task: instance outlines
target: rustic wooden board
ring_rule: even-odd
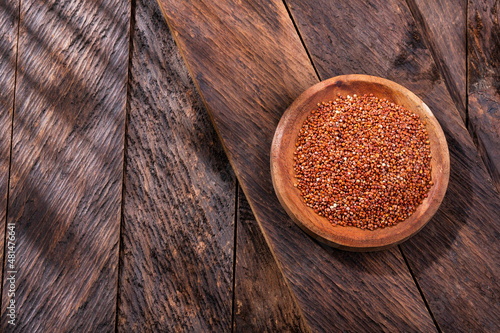
[[[8,184],[10,160],[11,141],[13,108],[14,104],[15,78],[17,46],[18,22],[19,0],[5,0],[0,3],[0,105],[0,259],[3,260],[4,248],[4,241],[8,191]]]
[[[118,332],[149,330],[159,332],[229,332],[231,327],[235,198],[235,178],[199,95],[180,56],[156,2],[142,0],[136,2],[130,70],[124,201],[124,217],[122,225],[122,247],[120,265],[118,312]]]
[[[321,245],[307,236],[288,218],[278,202],[273,190],[270,177],[269,150],[276,125],[285,108],[304,90],[318,80],[282,1],[201,1],[182,2],[170,0],[160,0],[160,4],[198,87],[201,91],[237,176],[268,242],[272,249],[311,328],[316,331],[349,330],[354,331],[387,330],[432,331],[434,326],[398,249],[380,253],[360,254],[341,252]]]
[[[234,313],[233,332],[309,332],[310,330],[291,291],[288,286],[266,242],[259,226],[240,187],[238,191],[237,235],[234,300]]]
[[[466,22],[467,0],[437,0],[433,1],[415,0],[407,0],[407,3],[415,19],[416,24],[420,33],[423,38],[426,45],[429,49],[452,98],[464,122],[466,122]]]
[[[468,94],[469,128],[498,191],[500,194],[500,78],[499,74],[500,58],[500,31],[499,20],[500,10],[498,1],[477,0],[469,1],[467,30],[468,36]]]
[[[500,200],[488,178],[488,174],[453,102],[427,48],[424,43],[405,1],[370,1],[351,1],[335,6],[327,1],[313,3],[296,0],[290,0],[291,10],[310,53],[322,78],[345,73],[359,72],[387,77],[413,90],[427,103],[440,122],[447,137],[450,150],[451,166],[450,184],[443,205],[433,220],[416,236],[401,246],[434,316],[440,328],[445,331],[498,331],[500,320],[498,301],[500,297],[500,284],[497,280],[500,275],[500,227],[499,223]]]
[[[123,170],[123,155],[130,4],[127,0],[85,1],[26,1],[21,2],[20,18],[19,50],[8,217],[8,223],[15,223],[16,241],[15,281],[16,287],[15,296],[9,298],[9,261],[4,269],[1,330],[11,332],[94,332],[113,331],[115,327],[120,216]],[[9,325],[6,307],[13,298],[16,306],[16,326]]]

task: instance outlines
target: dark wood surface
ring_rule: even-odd
[[[500,58],[500,27],[499,18],[500,4],[496,1],[469,1],[467,22],[468,50],[468,92],[469,128],[498,191],[500,194],[500,78],[499,74]]]
[[[238,332],[311,332],[304,317],[271,252],[241,188],[238,188],[237,238],[235,271],[234,281],[235,285],[234,294],[234,316],[233,331]]]
[[[235,198],[235,181],[234,176],[198,93],[177,50],[156,2],[140,0],[135,5],[129,83],[129,96],[124,197],[118,307],[118,332],[140,331],[169,332],[227,332],[231,330],[232,311],[233,261]]]
[[[315,2],[316,7],[305,1],[291,0],[292,11],[300,31],[322,78],[358,70],[392,79],[417,93],[432,110],[443,128],[450,148],[451,172],[447,195],[439,212],[423,231],[401,246],[405,256],[439,326],[444,331],[479,331],[484,327],[489,327],[494,331],[499,329],[500,313],[492,304],[497,304],[500,293],[500,284],[491,278],[500,276],[500,248],[498,244],[500,233],[500,200],[492,185],[488,181],[488,176],[472,141],[439,73],[432,74],[436,66],[411,13],[405,1],[393,1],[390,5],[385,1],[372,1],[369,6],[365,1],[350,1],[340,8],[327,2]],[[363,34],[352,34],[348,43],[334,38],[348,34],[349,24],[365,27]],[[318,41],[330,38],[336,46],[335,52],[330,51]],[[380,54],[372,51],[369,55],[361,56],[363,49],[384,49]],[[322,24],[314,25],[303,24],[315,19]],[[368,29],[365,22],[377,25],[377,29]],[[386,47],[373,47],[374,40]],[[327,14],[319,16],[320,9]],[[390,16],[391,20],[382,19]]]
[[[288,218],[277,200],[272,187],[269,170],[269,152],[274,130],[283,111],[302,91],[318,79],[282,2],[243,2],[236,4],[217,1],[196,1],[188,4],[174,1],[159,1],[164,13],[172,29],[190,70],[202,93],[245,194],[287,279],[311,328],[316,331],[330,331],[334,329],[355,330],[433,330],[434,326],[398,248],[386,252],[365,254],[346,253],[322,246],[307,236]],[[231,85],[226,83],[231,77]]]
[[[16,291],[14,297],[9,297],[9,261],[4,264],[1,330],[11,332],[98,332],[114,330],[117,289],[118,260],[125,123],[127,63],[129,44],[128,32],[130,13],[130,2],[120,0],[101,2],[73,1],[44,1],[21,1],[20,16],[19,50],[14,118],[8,213],[7,222],[15,224],[16,246],[15,276]],[[11,298],[15,300],[17,317],[15,326],[9,324],[6,308]]]
[[[14,103],[15,81],[17,46],[18,23],[19,3],[17,0],[5,0],[0,2],[0,103],[0,259],[4,259],[4,241],[8,192],[12,126],[12,119]]]
[[[498,3],[492,0],[384,1],[357,1],[341,2],[301,0],[271,1],[160,0],[163,13],[171,27],[176,46],[156,2],[143,0],[41,1],[0,0],[0,235],[11,236],[2,229],[8,221],[16,226],[16,327],[8,324],[9,261],[4,257],[1,331],[35,332],[190,331],[407,331],[492,332],[499,331],[500,215],[499,178]],[[389,78],[414,91],[432,108],[446,133],[452,160],[449,190],[438,213],[420,233],[393,250],[363,254],[342,252],[317,243],[296,227],[276,201],[269,174],[269,149],[275,128],[283,111],[302,91],[319,80],[343,73],[365,73]],[[239,189],[229,161],[244,190]]]
[[[434,61],[438,68],[458,111],[465,123],[467,117],[466,76],[466,22],[467,0],[437,0],[433,1],[415,0],[407,0],[408,7],[413,15],[417,27],[419,32],[431,54]]]

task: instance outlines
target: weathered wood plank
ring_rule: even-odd
[[[284,273],[311,328],[316,331],[347,330],[351,331],[396,330],[414,330],[432,331],[434,326],[398,249],[384,252],[367,254],[342,252],[321,245],[307,236],[289,219],[277,200],[273,190],[270,176],[269,153],[274,130],[283,111],[300,93],[318,80],[282,1],[243,1],[236,3],[229,1],[185,1],[159,0],[160,4],[195,81],[202,93],[245,194],[272,250],[279,261]]]
[[[0,3],[0,100],[0,260],[3,260],[4,254],[4,241],[6,218],[8,191],[8,184],[10,160],[12,125],[12,120],[14,100],[17,42],[18,26],[19,0],[1,0]]]
[[[327,1],[309,2],[297,0],[287,0],[292,5],[291,10],[310,53],[322,78],[354,72],[368,73],[389,78],[411,89],[427,103],[441,124],[448,140],[451,162],[451,174],[447,195],[439,211],[431,222],[418,235],[401,245],[416,278],[439,326],[444,331],[498,331],[500,322],[499,302],[500,298],[500,223],[500,200],[488,177],[486,170],[441,78],[430,53],[423,43],[409,9],[404,1],[352,1],[334,4]]]
[[[272,254],[264,238],[241,188],[238,188],[237,246],[236,250],[234,312],[234,319],[233,328],[235,332],[309,332],[310,330]]]
[[[431,2],[422,0],[407,0],[408,5],[412,13],[419,31],[431,53],[435,62],[453,100],[464,122],[466,121],[466,22],[467,0],[436,0]]]
[[[468,38],[468,95],[469,128],[477,145],[488,170],[497,189],[500,194],[500,27],[499,23],[500,17],[500,6],[498,1],[476,0],[469,1],[467,30]]]
[[[14,224],[16,233],[15,296],[9,296],[10,262],[4,267],[2,305],[2,331],[17,332],[94,332],[113,331],[115,327],[120,214],[123,171],[123,153],[128,55],[130,3],[126,0],[80,1],[39,1],[25,0],[21,4],[18,66],[8,218],[8,222]],[[16,313],[15,326],[9,325],[6,306],[15,299]]]
[[[136,4],[131,57],[125,181],[121,260],[119,284],[118,331],[125,332],[148,330],[159,332],[229,332],[231,328],[235,195],[235,178],[198,93],[180,56],[156,2],[139,0]]]

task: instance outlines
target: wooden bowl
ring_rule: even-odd
[[[386,79],[364,75],[342,75],[323,81],[309,88],[296,99],[284,113],[275,132],[271,150],[271,172],[274,189],[281,204],[293,220],[306,232],[314,238],[336,248],[353,251],[369,251],[385,249],[400,243],[420,231],[436,212],[445,194],[449,178],[449,152],[444,134],[439,124],[426,104],[410,91],[400,85]],[[313,109],[317,109],[317,103],[335,99],[339,93],[344,96],[371,94],[398,104],[419,115],[426,125],[429,137],[431,153],[432,179],[434,184],[430,189],[427,198],[421,203],[413,214],[404,221],[393,226],[371,231],[349,226],[335,226],[330,223],[327,218],[320,216],[311,208],[306,205],[298,190],[293,184],[297,182],[295,175],[293,158],[299,131],[307,117]]]

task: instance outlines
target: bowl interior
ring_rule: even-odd
[[[417,232],[427,223],[437,210],[445,194],[449,176],[449,154],[444,134],[439,124],[428,107],[414,94],[407,89],[391,81],[376,77],[364,75],[345,75],[332,78],[314,85],[297,98],[291,106],[284,113],[277,128],[272,145],[271,158],[271,172],[276,193],[283,207],[294,221],[305,231],[313,237],[332,246],[348,250],[361,251],[380,250],[397,244],[407,239]],[[419,115],[424,122],[429,136],[431,155],[431,176],[434,183],[429,192],[428,196],[411,216],[404,221],[393,226],[371,231],[353,227],[334,226],[327,219],[316,214],[303,200],[298,189],[293,186],[296,181],[293,165],[293,155],[299,131],[310,112],[317,108],[317,103],[336,99],[338,94],[345,95],[358,95],[371,94],[398,104]]]

